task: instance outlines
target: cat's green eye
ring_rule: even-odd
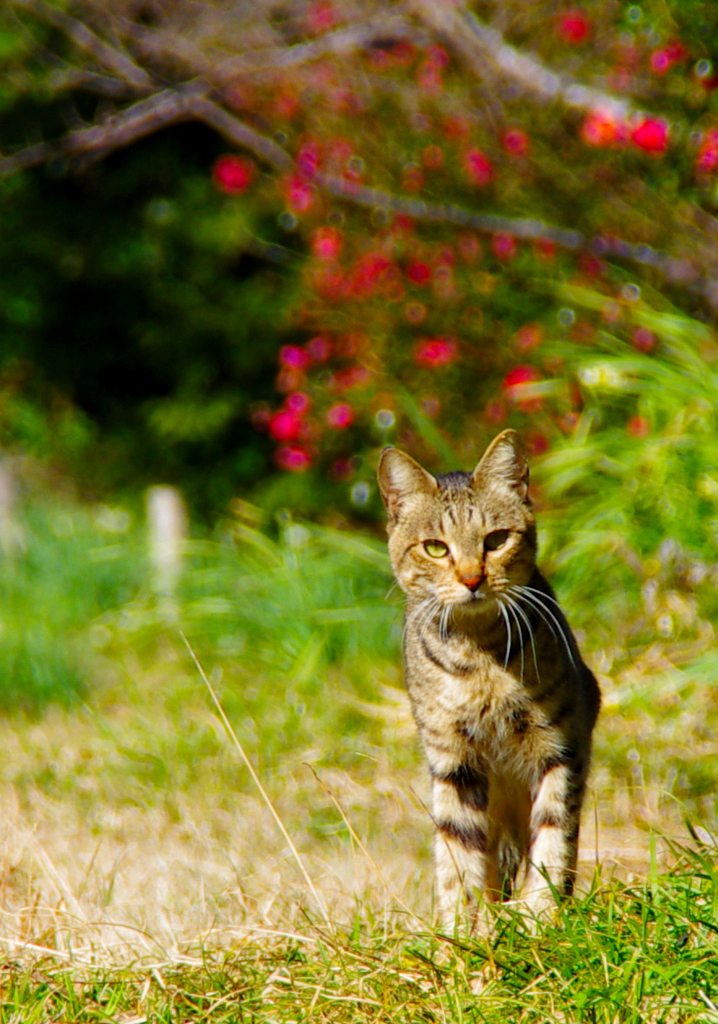
[[[494,551],[499,549],[504,546],[509,536],[509,530],[498,530],[490,533],[484,538],[484,549],[490,551]]]
[[[446,556],[448,553],[448,546],[443,542],[436,540],[429,540],[424,542],[424,549],[429,555],[435,558],[440,558]]]

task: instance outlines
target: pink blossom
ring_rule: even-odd
[[[651,69],[655,74],[662,75],[669,71],[673,65],[686,59],[688,53],[683,44],[675,40],[664,47],[656,50],[652,53],[649,61]]]
[[[414,284],[421,287],[426,285],[430,282],[432,274],[431,267],[427,263],[419,261],[412,261],[407,268],[407,275],[410,281]]]
[[[402,189],[406,192],[418,192],[422,190],[424,186],[424,175],[419,167],[415,165],[411,165],[403,170],[402,175]]]
[[[457,243],[459,252],[465,262],[469,263],[473,262],[482,255],[482,247],[480,242],[476,235],[469,233],[465,233],[460,235]]]
[[[231,155],[221,156],[215,163],[212,172],[213,181],[216,187],[227,194],[234,195],[240,195],[247,189],[254,179],[256,168],[252,161],[242,157]]]
[[[307,141],[300,149],[296,159],[297,168],[303,176],[310,179],[314,177],[319,169],[321,161],[321,152],[319,143],[312,141]]]
[[[644,118],[633,130],[631,134],[631,140],[637,147],[649,153],[658,154],[662,153],[666,150],[669,140],[668,126],[662,119],[650,118]]]
[[[429,61],[426,60],[419,65],[416,71],[416,79],[418,84],[422,91],[430,95],[437,95],[441,93],[444,86],[442,69]]]
[[[540,411],[542,403],[540,396],[531,394],[531,385],[540,380],[540,374],[536,367],[526,364],[514,367],[505,376],[503,382],[503,389],[509,400],[524,412],[531,413]]]
[[[394,266],[393,262],[381,252],[370,252],[359,258],[353,268],[348,286],[349,293],[355,298],[367,296],[373,292],[377,283],[382,279],[386,277],[388,273]]]
[[[417,364],[428,368],[434,368],[452,363],[458,354],[458,346],[455,338],[448,336],[422,339],[415,347],[414,359]]]
[[[310,405],[310,400],[308,395],[303,392],[294,392],[285,398],[285,406],[287,410],[297,417],[301,417],[307,413]]]
[[[341,252],[343,244],[343,234],[338,228],[329,226],[324,226],[316,229],[313,234],[311,242],[313,254],[319,259],[326,261],[332,261],[337,259]]]
[[[287,442],[295,440],[299,435],[301,427],[301,420],[286,408],[275,413],[269,420],[269,431],[274,440],[281,442]]]
[[[285,185],[284,190],[287,202],[290,208],[297,213],[304,213],[311,209],[315,202],[315,193],[313,187],[303,178],[299,174],[294,174],[285,179]]]
[[[657,343],[657,338],[651,331],[644,327],[638,327],[633,333],[631,339],[632,343],[637,350],[644,352],[649,352],[653,350]]]
[[[332,28],[337,23],[337,15],[333,4],[324,0],[318,0],[310,5],[307,14],[308,29],[314,34],[320,34]]]
[[[280,364],[284,366],[302,371],[309,365],[310,358],[307,352],[303,349],[297,346],[289,345],[281,348],[279,358]]]
[[[439,68],[445,68],[449,63],[450,58],[448,52],[444,47],[437,45],[431,45],[427,51],[427,61],[431,64]]]
[[[530,141],[528,136],[522,129],[514,128],[506,131],[503,136],[502,141],[502,145],[505,151],[512,156],[523,158],[527,156],[530,148]]]
[[[605,147],[624,143],[626,139],[626,127],[615,115],[612,111],[604,110],[595,110],[588,115],[581,128],[581,136],[584,142],[594,147]]]
[[[442,149],[438,146],[433,144],[428,146],[423,150],[422,157],[422,162],[427,169],[432,170],[437,170],[444,164],[444,154]]]
[[[552,239],[546,238],[538,238],[534,244],[534,249],[537,256],[543,260],[552,260],[555,258],[557,250],[557,245]]]
[[[275,458],[277,463],[280,468],[293,472],[301,472],[305,471],[310,467],[312,460],[310,454],[306,449],[299,446],[291,445],[293,446],[283,446],[278,449],[275,454]]]
[[[295,90],[291,88],[285,88],[277,94],[274,100],[274,109],[278,117],[283,120],[291,120],[296,116],[302,106]]]
[[[332,406],[326,413],[326,420],[329,425],[336,429],[346,429],[351,425],[354,419],[354,412],[351,406],[345,403],[340,403]]]
[[[649,436],[651,431],[650,421],[646,417],[639,415],[635,415],[629,419],[626,428],[628,434],[634,438],[643,439]]]
[[[497,232],[492,236],[491,243],[492,250],[497,258],[503,261],[507,262],[513,259],[517,253],[517,247],[516,242],[513,236],[506,232]]]
[[[557,31],[560,38],[569,45],[577,45],[586,41],[591,31],[591,22],[587,14],[581,8],[575,8],[563,14],[558,20]]]
[[[544,335],[544,329],[542,325],[538,323],[529,323],[518,329],[514,337],[516,348],[521,352],[527,352],[538,347],[542,342]]]
[[[472,183],[478,187],[484,187],[489,185],[493,181],[495,174],[493,165],[487,156],[480,150],[473,148],[466,151],[463,158],[464,168]]]
[[[332,350],[331,342],[322,334],[311,339],[305,346],[305,351],[313,362],[323,362],[327,360],[331,354]]]
[[[713,129],[707,132],[704,137],[698,152],[695,167],[697,172],[702,173],[710,173],[714,171],[718,168],[718,130]]]
[[[507,414],[505,403],[499,399],[491,399],[484,408],[484,416],[487,421],[494,425],[499,425],[505,421]]]
[[[334,375],[331,382],[334,389],[340,392],[365,383],[369,380],[369,372],[367,368],[359,365],[354,365],[338,371]]]
[[[530,456],[535,457],[545,453],[550,447],[550,442],[546,435],[539,431],[535,430],[528,433],[526,439],[528,451]]]

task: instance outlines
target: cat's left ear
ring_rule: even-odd
[[[392,447],[388,447],[383,450],[380,458],[377,475],[381,494],[391,521],[396,519],[403,505],[414,496],[418,494],[433,494],[438,487],[435,478],[409,456],[400,450]]]
[[[522,501],[528,504],[529,469],[526,451],[517,432],[510,429],[504,431],[496,437],[487,450],[472,474],[472,481],[476,487],[484,487],[493,482],[499,481],[515,491]]]

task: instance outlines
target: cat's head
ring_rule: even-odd
[[[394,447],[383,450],[378,469],[379,486],[388,514],[389,550],[395,575],[404,592],[418,598],[435,597],[442,605],[479,610],[495,603],[490,599],[510,586],[527,584],[535,565],[536,547],[535,521],[528,495],[528,466],[524,449],[515,431],[507,430],[496,437],[472,473],[454,472],[434,477],[410,457]]]

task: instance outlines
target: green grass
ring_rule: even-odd
[[[409,1022],[424,1021],[619,1022],[711,1022],[718,1018],[718,872],[714,850],[699,846],[683,853],[670,874],[655,875],[640,885],[596,883],[583,899],[567,902],[557,920],[530,934],[519,914],[503,914],[491,939],[446,939],[436,933],[410,931],[394,923],[372,920],[358,908],[351,928],[330,927],[307,918],[300,933],[248,938],[240,946],[190,951],[180,963],[142,963],[121,967],[74,964],[71,969],[47,955],[29,963],[6,963],[2,978],[1,1022],[80,1021],[214,1022],[365,1021]]]

